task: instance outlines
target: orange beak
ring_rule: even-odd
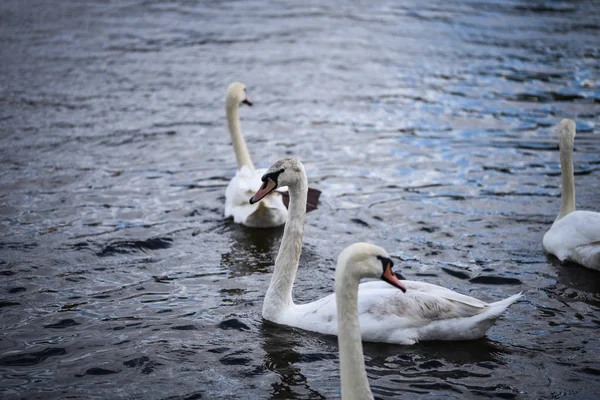
[[[277,186],[276,182],[269,178],[267,178],[266,182],[264,182],[260,189],[249,199],[250,204],[253,204],[259,201],[274,190],[275,190]]]
[[[407,289],[406,288],[404,284],[393,274],[392,269],[392,264],[388,263],[385,268],[383,273],[381,277],[381,279],[396,287],[401,290],[405,293]]]

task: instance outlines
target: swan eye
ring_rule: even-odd
[[[389,258],[378,255],[377,257],[380,261],[382,265],[382,267],[385,271],[385,269],[388,264],[391,265],[392,268],[394,265],[393,261]]]
[[[278,177],[285,169],[283,168],[279,170],[274,172],[268,173],[263,175],[261,179],[262,182],[267,182],[268,179],[270,179],[277,183]]]

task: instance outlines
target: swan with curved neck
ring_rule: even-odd
[[[386,284],[379,282],[367,282],[359,285],[358,307],[362,340],[403,344],[413,344],[422,340],[467,340],[482,337],[487,330],[506,309],[510,305],[519,298],[520,294],[490,304],[436,285],[415,281],[401,281],[408,291],[404,296]],[[288,220],[286,224],[270,284],[264,299],[262,312],[263,318],[273,322],[326,334],[337,335],[337,323],[336,300],[333,294],[307,304],[297,304],[293,302],[292,292],[301,254],[304,228],[307,179],[303,164],[292,158],[283,158],[274,163],[262,178],[263,184],[249,202],[254,204],[281,186],[288,186],[290,199]]]
[[[280,226],[285,223],[287,216],[287,209],[283,201],[282,194],[276,191],[270,194],[264,204],[250,205],[246,199],[261,186],[261,177],[266,170],[256,170],[250,156],[240,127],[239,110],[239,104],[253,105],[248,97],[246,88],[243,84],[235,82],[228,87],[226,97],[226,115],[232,142],[236,157],[238,169],[235,175],[228,185],[225,195],[225,217],[233,217],[233,221],[250,227],[265,228]]]
[[[366,243],[355,243],[342,251],[338,258],[335,276],[335,294],[337,306],[338,324],[338,339],[340,363],[341,390],[342,400],[365,400],[373,398],[366,374],[361,337],[358,307],[358,299],[359,281],[363,278],[379,278],[405,292],[406,288],[401,282],[397,280],[392,272],[393,263],[388,254],[383,248]]]
[[[546,252],[554,255],[562,262],[567,260],[595,270],[600,270],[600,213],[589,211],[576,210],[575,203],[575,190],[573,160],[573,151],[576,132],[576,126],[574,121],[563,118],[558,127],[562,184],[561,205],[559,213],[551,228],[545,234],[542,241],[543,247]]]

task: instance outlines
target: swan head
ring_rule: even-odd
[[[343,250],[339,256],[336,271],[336,282],[341,282],[344,275],[349,274],[353,276],[357,281],[363,278],[378,278],[405,292],[406,292],[406,287],[394,274],[392,270],[394,264],[385,250],[378,246],[367,243],[354,243]]]
[[[576,134],[576,125],[574,121],[569,119],[563,119],[559,124],[558,128],[558,132],[560,148],[573,148],[574,139]]]
[[[274,163],[261,178],[263,183],[260,188],[249,201],[252,204],[256,203],[273,191],[281,187],[288,186],[292,187],[301,180],[305,178],[305,170],[303,164],[299,161],[293,158],[283,158]]]
[[[249,99],[247,95],[246,87],[243,83],[235,82],[230,84],[227,90],[226,99],[226,104],[229,106],[234,105],[238,105],[242,103],[252,106],[252,102]]]

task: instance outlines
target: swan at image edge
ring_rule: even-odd
[[[519,298],[519,294],[494,303],[487,303],[436,285],[414,281],[402,281],[409,291],[402,296],[392,288],[379,282],[369,282],[359,285],[359,297],[358,308],[362,338],[367,341],[410,344],[425,340],[467,340],[481,338],[506,309]],[[326,334],[337,334],[336,302],[333,294],[311,303],[296,305],[292,299],[293,284],[297,272],[302,246],[304,224],[306,213],[305,208],[307,180],[303,164],[292,158],[285,158],[274,163],[263,177],[263,185],[251,199],[250,203],[255,203],[280,186],[288,186],[290,199],[288,216],[270,284],[264,299],[262,315],[265,319],[277,323]]]
[[[385,284],[391,289],[396,290],[393,286],[405,292],[405,287],[395,276],[392,271],[393,263],[383,248],[365,243],[356,243],[343,250],[338,258],[335,275],[335,294],[337,306],[337,314],[343,316],[338,321],[338,339],[340,363],[341,392],[343,400],[365,400],[373,398],[366,373],[361,338],[357,306],[358,286],[361,278],[377,278],[385,280]]]
[[[562,262],[568,260],[591,269],[600,270],[600,213],[591,211],[575,210],[575,190],[573,160],[573,151],[576,128],[574,121],[563,118],[558,127],[562,184],[561,203],[559,214],[549,230],[545,233],[542,243],[545,251],[555,256]]]

